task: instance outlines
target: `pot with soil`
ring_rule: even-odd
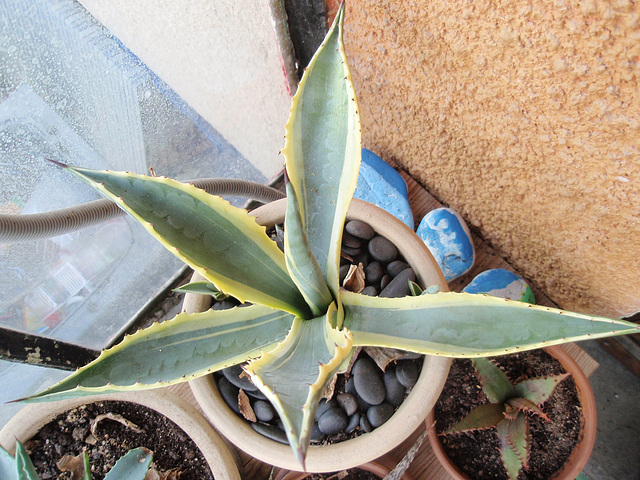
[[[152,467],[159,473],[170,474],[182,480],[241,480],[233,455],[224,442],[202,415],[191,405],[176,395],[166,391],[153,390],[143,392],[100,395],[89,398],[79,398],[49,403],[29,405],[16,414],[0,432],[0,444],[13,455],[17,439],[24,444],[41,478],[72,478],[64,465],[64,459],[71,459],[85,451],[89,454],[92,478],[100,480],[119,458],[130,449],[145,447],[153,452]]]
[[[543,349],[491,358],[492,362],[506,373],[511,382],[523,385],[535,377],[551,377],[555,384],[551,394],[541,403],[541,412],[536,412],[535,405],[523,413],[530,436],[531,446],[519,471],[512,468],[510,477],[507,473],[505,457],[502,449],[501,429],[488,426],[488,420],[483,428],[469,428],[469,422],[462,424],[464,433],[451,433],[463,418],[467,421],[473,416],[468,414],[479,406],[488,407],[490,401],[483,391],[487,389],[480,382],[471,360],[455,359],[442,394],[426,421],[431,446],[437,458],[448,473],[457,480],[517,478],[521,480],[574,480],[588,460],[595,442],[596,428],[596,413],[594,396],[586,376],[574,360],[561,348],[556,346]],[[509,417],[509,406],[502,416]]]
[[[362,465],[383,455],[401,443],[420,425],[437,399],[447,374],[451,360],[443,357],[425,356],[417,380],[411,391],[389,420],[370,432],[335,444],[313,445],[309,447],[306,459],[306,471],[311,472],[333,472]],[[249,422],[232,412],[218,390],[214,376],[208,375],[191,381],[190,385],[199,404],[218,431],[239,448],[264,462],[291,470],[300,470],[300,464],[288,445],[270,439],[255,431]],[[347,215],[347,221],[358,220],[371,226],[376,233],[386,238],[396,246],[399,253],[414,270],[417,282],[423,286],[439,285],[441,289],[446,290],[446,284],[439,268],[422,241],[403,223],[390,214],[368,203],[354,199]],[[277,201],[253,211],[260,225],[271,226],[284,222],[285,201]],[[211,297],[189,294],[185,298],[183,309],[188,312],[208,310]]]

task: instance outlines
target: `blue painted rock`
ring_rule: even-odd
[[[461,216],[454,210],[447,208],[440,208],[431,211],[423,218],[416,232],[431,252],[443,272],[448,283],[468,272],[473,266],[475,259],[475,252],[472,239],[468,228]]]
[[[414,228],[413,216],[409,205],[407,188],[406,183],[400,174],[377,155],[366,149],[362,149],[362,159],[357,186],[354,197],[376,205],[397,217],[413,230]]]
[[[505,269],[491,269],[478,274],[463,290],[463,292],[472,293],[484,293],[493,296],[526,302],[527,303],[535,303],[534,293],[526,282],[519,276]]]

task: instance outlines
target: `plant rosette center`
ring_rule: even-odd
[[[372,431],[386,422],[393,414],[414,386],[420,373],[424,356],[393,349],[367,347],[357,349],[347,369],[337,375],[317,408],[310,444],[330,444],[340,442]],[[396,297],[411,295],[410,283],[416,280],[415,272],[399,253],[395,245],[372,229],[370,225],[353,219],[345,225],[341,254],[340,283],[344,289],[360,294],[373,296]],[[249,421],[256,432],[281,443],[287,443],[284,427],[277,413],[263,393],[254,385],[239,365],[221,370],[214,375],[216,385],[226,404],[238,415]],[[227,309],[241,305],[236,299],[219,295],[212,305],[212,309]],[[284,241],[283,229],[280,225],[266,231],[282,250]]]

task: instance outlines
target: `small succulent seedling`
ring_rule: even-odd
[[[443,435],[457,434],[467,432],[495,428],[500,442],[500,453],[503,464],[510,480],[516,480],[521,469],[527,469],[531,445],[531,435],[529,425],[529,414],[534,414],[547,421],[551,421],[542,409],[543,404],[548,400],[558,385],[571,374],[569,373],[527,379],[514,384],[499,367],[486,358],[478,358],[473,360],[482,389],[489,402],[476,407],[464,418],[440,434]]]
[[[245,364],[245,371],[278,411],[293,451],[303,466],[317,404],[331,379],[357,346],[380,346],[450,357],[495,355],[577,340],[638,332],[638,326],[628,322],[561,311],[480,295],[448,293],[427,289],[423,295],[394,298],[371,297],[342,290],[339,281],[340,246],[347,210],[356,188],[361,160],[361,141],[358,109],[342,41],[342,21],[345,8],[341,8],[331,29],[306,70],[295,95],[285,133],[284,155],[288,182],[283,253],[247,212],[195,187],[165,178],[62,166],[116,202],[170,250],[223,292],[251,306],[181,315],[133,334],[58,384],[25,400],[42,401],[127,390],[157,388],[193,379],[236,364]],[[192,287],[210,293],[206,284]]]
[[[144,480],[152,460],[152,452],[144,448],[137,448],[131,450],[119,459],[110,471],[105,475],[104,480]],[[17,441],[15,457],[10,455],[4,448],[0,447],[0,479],[5,480],[39,480],[36,470],[24,446],[21,442]],[[88,454],[84,451],[82,459],[82,464],[79,473],[81,477],[73,477],[82,480],[91,480],[90,467]]]

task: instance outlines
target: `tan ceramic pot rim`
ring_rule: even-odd
[[[28,405],[17,413],[5,426],[0,432],[0,444],[12,454],[15,450],[16,439],[23,442],[34,436],[40,428],[52,420],[61,413],[84,404],[107,400],[124,401],[143,405],[162,414],[178,425],[198,446],[207,461],[216,480],[240,480],[240,476],[233,456],[222,439],[203,416],[194,407],[178,396],[163,389],[150,390],[84,397],[52,402],[47,402]]]
[[[420,426],[435,403],[444,385],[451,362],[449,358],[427,356],[417,383],[411,393],[388,422],[372,432],[348,441],[326,446],[311,446],[307,452],[306,467],[307,472],[331,472],[355,467],[376,459],[396,447]],[[216,389],[211,374],[190,382],[193,393],[205,414],[211,421],[217,430],[235,445],[250,455],[266,463],[291,470],[301,470],[300,465],[288,445],[277,443],[255,432],[248,423],[231,412]],[[440,285],[442,290],[447,290],[447,285],[437,264],[423,242],[402,222],[390,214],[366,202],[353,200],[347,218],[360,220],[369,224],[379,233],[394,243],[404,257],[413,267],[422,285]],[[282,222],[284,217],[285,201],[281,200],[257,209],[254,213],[260,224],[269,225]],[[190,311],[209,308],[201,304],[202,296],[186,295],[184,309]]]
[[[597,424],[597,413],[594,395],[587,377],[574,359],[560,346],[554,346],[543,349],[561,363],[564,369],[572,375],[576,385],[582,411],[582,422],[580,435],[576,446],[562,469],[552,476],[552,480],[573,480],[582,470],[589,459],[595,443]],[[435,416],[432,409],[426,421],[429,441],[436,457],[448,473],[456,480],[472,480],[461,471],[447,456],[437,435],[434,428],[430,428],[434,423]]]

